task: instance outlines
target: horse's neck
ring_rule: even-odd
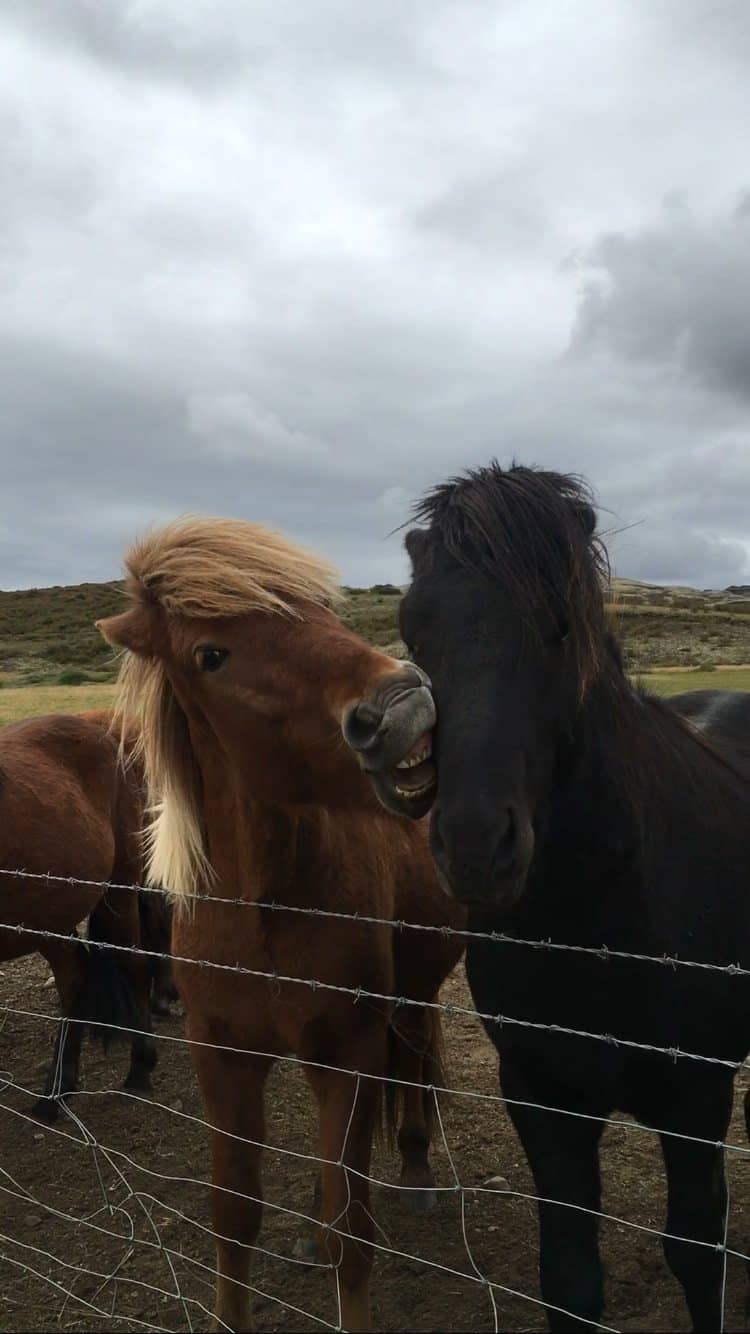
[[[264,897],[285,900],[294,896],[301,864],[308,873],[316,859],[324,856],[329,824],[325,809],[284,807],[263,802],[244,790],[240,782],[225,774],[223,787],[214,789],[204,799],[204,812],[211,865],[216,877],[215,892],[230,897],[257,899]]]
[[[536,864],[540,883],[554,885],[567,877],[571,892],[589,896],[592,885],[625,877],[637,880],[643,869],[643,822],[651,781],[650,758],[658,750],[647,708],[622,676],[615,672],[595,688],[582,707],[570,737],[561,745],[556,780],[541,826],[542,831]]]

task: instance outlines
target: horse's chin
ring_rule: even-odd
[[[405,783],[402,775],[392,772],[383,774],[368,773],[374,791],[382,805],[394,814],[416,820],[423,818],[429,811],[436,795],[437,785],[433,765],[426,766],[433,772],[424,774],[421,783],[413,782],[417,776],[412,770],[409,776],[411,782]]]
[[[463,886],[451,878],[450,872],[443,869],[436,865],[437,877],[441,886],[447,894],[462,906],[474,920],[481,917],[492,918],[493,923],[510,917],[522,898],[526,888],[527,876],[524,872],[511,879],[504,880],[501,884],[489,884],[478,892],[474,881],[470,886]]]

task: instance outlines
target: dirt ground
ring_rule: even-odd
[[[187,1047],[174,1039],[183,1033],[180,1015],[159,1024],[161,1056],[152,1103],[117,1093],[128,1063],[124,1049],[103,1056],[94,1046],[84,1050],[84,1093],[71,1102],[77,1120],[60,1121],[58,1134],[26,1118],[32,1097],[8,1086],[8,1079],[33,1091],[40,1088],[55,1029],[50,1021],[0,1014],[0,1330],[206,1330],[211,1303],[213,1255],[209,1226],[207,1131],[198,1119],[203,1114]],[[532,1194],[532,1183],[507,1113],[499,1103],[456,1096],[446,1098],[443,1110],[445,1140],[434,1148],[439,1184],[454,1183],[451,1159],[464,1190],[465,1240],[458,1191],[444,1194],[431,1214],[414,1217],[387,1185],[372,1188],[380,1245],[400,1253],[378,1252],[373,1277],[374,1319],[377,1330],[461,1331],[492,1330],[494,1322],[488,1291],[476,1278],[466,1241],[478,1270],[505,1290],[495,1290],[499,1329],[516,1331],[546,1328],[538,1298],[535,1206],[517,1195],[472,1193],[490,1176],[502,1174],[513,1192]],[[301,1224],[273,1205],[310,1212],[314,1174],[312,1163],[270,1152],[266,1156],[265,1183],[268,1205],[253,1274],[257,1329],[307,1331],[337,1322],[333,1296],[323,1275],[290,1260]],[[607,1325],[622,1330],[687,1330],[690,1326],[680,1293],[664,1262],[658,1237],[614,1221],[601,1225],[607,1277]],[[603,1146],[604,1210],[625,1221],[659,1229],[665,1209],[658,1140],[644,1129],[608,1129]],[[312,1106],[299,1069],[279,1068],[268,1089],[268,1142],[302,1153],[315,1152]],[[451,1087],[497,1095],[496,1061],[477,1020],[456,1015],[446,1020]],[[0,968],[0,1004],[54,1014],[55,990],[43,988],[46,970],[38,959],[27,959]],[[729,1246],[745,1254],[750,1248],[750,1163],[740,1155],[730,1155],[731,1218]],[[742,1330],[746,1279],[744,1262],[729,1257],[726,1329]],[[397,1179],[396,1159],[378,1150],[373,1174],[387,1183]],[[446,999],[467,1003],[468,989],[461,971],[446,988]],[[729,1141],[744,1146],[739,1097]]]

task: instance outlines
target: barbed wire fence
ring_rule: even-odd
[[[37,1095],[15,1071],[0,1068],[0,1114],[11,1124],[32,1126],[34,1142],[53,1135],[66,1152],[85,1155],[98,1197],[89,1212],[70,1212],[23,1185],[21,1160],[0,1154],[0,1198],[40,1211],[33,1216],[60,1224],[60,1238],[84,1237],[85,1264],[0,1230],[0,1263],[45,1287],[63,1303],[53,1319],[71,1329],[88,1327],[80,1321],[96,1317],[122,1329],[172,1330],[178,1327],[122,1309],[148,1299],[189,1332],[204,1329],[211,1320],[215,1266],[191,1251],[218,1238],[207,1220],[185,1212],[156,1191],[184,1186],[193,1191],[229,1190],[199,1176],[167,1172],[100,1138],[81,1107],[117,1095],[148,1114],[162,1113],[207,1132],[229,1135],[198,1113],[120,1088],[81,1089],[60,1101],[64,1124],[44,1125],[11,1099],[33,1100]],[[434,1098],[438,1144],[447,1165],[449,1182],[432,1187],[438,1197],[455,1201],[465,1262],[464,1268],[400,1248],[386,1232],[374,1211],[375,1238],[365,1243],[379,1256],[469,1285],[487,1297],[487,1329],[503,1329],[500,1300],[521,1302],[542,1319],[542,1297],[488,1276],[477,1258],[467,1207],[482,1198],[557,1205],[659,1240],[670,1239],[717,1251],[722,1257],[722,1330],[730,1259],[750,1265],[750,1256],[730,1245],[731,1193],[728,1188],[722,1241],[712,1243],[668,1234],[656,1226],[514,1188],[501,1176],[476,1185],[462,1179],[440,1102],[453,1098],[506,1109],[515,1100],[476,1089],[417,1083],[286,1055],[198,1040],[157,1029],[151,1036],[178,1049],[204,1045],[231,1055],[272,1059],[279,1067],[346,1073],[355,1083],[350,1125],[362,1081],[382,1078],[384,1083],[418,1089]],[[354,1002],[389,1004],[395,1011],[414,1006],[452,1018],[569,1036],[669,1058],[747,1071],[749,1063],[506,1015],[482,1013],[470,1006],[449,1001],[425,1001],[304,977],[91,939],[83,947],[246,976],[280,987],[291,983],[351,997]],[[463,930],[312,907],[188,894],[185,899],[205,900],[247,910],[304,915],[419,932],[434,932],[538,950],[644,963],[671,970],[694,969],[746,977],[750,971],[738,963],[721,964],[541,940],[522,939],[502,932]],[[343,1329],[336,1265],[291,1248],[284,1252],[257,1242],[247,1247],[256,1258],[302,1272],[333,1271],[335,1300],[325,1316],[323,1300],[304,1307],[252,1281],[245,1285],[255,1301],[279,1310],[281,1318],[304,1318],[316,1327]],[[606,1127],[654,1136],[666,1135],[719,1149],[736,1160],[750,1157],[749,1145],[703,1139],[617,1117],[602,1118],[562,1107],[516,1100],[519,1106],[602,1123]],[[148,886],[0,869],[0,875],[60,885],[161,894],[162,890]],[[86,1025],[86,1019],[64,1018],[8,1002],[0,1004],[0,1035],[12,1018],[48,1025]],[[341,1165],[349,1127],[337,1162],[278,1143],[245,1140],[280,1158],[318,1170],[322,1165]],[[309,1232],[319,1225],[313,1214],[266,1197],[263,1209]],[[34,940],[71,941],[71,934],[0,921],[0,930]],[[145,1255],[163,1265],[164,1284],[126,1272],[133,1260]],[[384,1191],[423,1191],[368,1174],[369,1185]],[[328,1226],[329,1233],[344,1237],[348,1204]],[[610,1331],[616,1327],[579,1318],[581,1324]],[[380,1282],[376,1267],[372,1285],[376,1301]],[[164,1234],[180,1227],[178,1244]],[[357,1171],[346,1167],[347,1188]],[[87,1279],[87,1296],[74,1286]],[[119,1031],[131,1038],[141,1031],[129,1028]]]

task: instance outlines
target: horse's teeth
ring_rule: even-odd
[[[400,770],[406,770],[415,767],[420,764],[431,755],[431,747],[428,742],[419,752],[409,755],[397,764],[396,768]]]
[[[404,789],[394,784],[396,794],[402,797],[412,800],[423,795],[433,787],[433,783],[429,782],[416,789]]]

